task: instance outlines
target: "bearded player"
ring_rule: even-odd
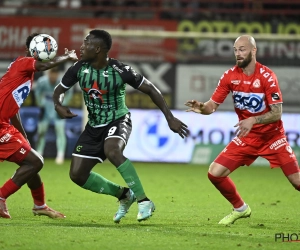
[[[16,163],[19,166],[14,175],[4,183],[0,190],[0,217],[5,218],[11,218],[8,210],[6,206],[6,199],[21,188],[25,183],[30,189],[34,204],[32,211],[34,215],[44,215],[53,218],[64,218],[64,215],[50,208],[45,202],[45,196],[44,187],[39,172],[42,168],[44,164],[42,156],[37,153],[30,145],[20,119],[19,109],[31,90],[34,74],[37,71],[43,71],[59,65],[69,61],[77,61],[77,57],[75,52],[66,50],[64,55],[57,57],[50,61],[44,62],[38,61],[31,57],[29,51],[29,46],[32,39],[39,34],[35,33],[27,37],[26,44],[26,56],[19,56],[10,64],[7,71],[0,80],[0,103],[1,107],[0,112],[0,161],[8,161]]]
[[[282,114],[282,96],[277,78],[274,72],[267,67],[256,61],[256,54],[257,50],[254,38],[248,35],[242,35],[235,40],[234,47],[234,52],[236,59],[236,65],[224,73],[219,82],[210,100],[204,103],[193,100],[187,101],[185,105],[190,108],[186,111],[191,111],[205,115],[209,115],[216,111],[218,107],[225,99],[231,91],[236,114],[238,115],[239,122],[235,125],[236,129],[236,136],[217,157],[210,165],[208,173],[208,178],[212,183],[220,192],[233,206],[233,211],[218,223],[223,225],[233,224],[237,219],[250,217],[251,210],[248,204],[246,204],[237,191],[233,181],[227,176],[241,166],[245,165],[250,166],[259,156],[268,160],[270,164],[271,168],[280,167],[284,174],[296,190],[300,191],[300,176],[298,163],[294,153],[287,140],[281,118]]]

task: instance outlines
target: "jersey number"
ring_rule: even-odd
[[[114,126],[110,128],[108,132],[108,136],[110,136],[114,134],[117,128],[118,127]]]

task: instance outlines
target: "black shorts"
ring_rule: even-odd
[[[132,125],[130,116],[130,112],[124,116],[114,121],[106,126],[96,128],[92,127],[87,123],[84,130],[80,136],[77,142],[73,151],[72,155],[75,156],[92,159],[96,159],[102,162],[107,158],[104,152],[104,143],[106,139],[111,138],[118,138],[124,141],[125,144],[127,144],[132,129]]]

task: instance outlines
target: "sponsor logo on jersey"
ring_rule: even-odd
[[[97,81],[94,81],[94,82],[91,88],[84,88],[83,90],[89,95],[90,99],[99,99],[103,102],[102,94],[103,95],[105,94],[109,91],[105,90],[101,90],[99,89]]]
[[[82,71],[84,72],[82,73],[87,73],[88,75],[89,71],[90,70],[86,69]]]
[[[276,101],[280,100],[279,93],[272,93],[271,96],[272,97],[272,101]]]
[[[12,93],[14,99],[19,107],[23,104],[24,100],[26,99],[29,94],[31,86],[31,83],[29,79],[28,81],[18,86]]]
[[[112,108],[112,105],[110,104],[111,105],[103,104],[99,107],[105,109]]]
[[[269,86],[271,87],[275,87],[276,85],[271,73],[270,72],[266,72],[266,70],[262,68],[260,68],[260,72],[263,76],[263,77],[267,79],[268,82],[272,82],[273,83]]]
[[[289,146],[286,146],[286,150],[291,154],[293,153],[293,151],[291,147],[292,146],[287,145]]]
[[[275,149],[276,150],[281,147],[287,144],[287,142],[286,138],[282,138],[278,140],[277,140],[273,143],[271,144],[269,148],[271,149]]]
[[[232,143],[233,142],[238,146],[243,146],[246,144],[244,143],[237,137],[236,137],[232,139]]]
[[[236,85],[240,85],[238,84],[242,81],[238,80],[231,80],[231,83]]]
[[[237,108],[241,110],[247,110],[252,113],[256,113],[264,111],[266,109],[266,105],[264,99],[266,98],[265,97],[264,93],[249,93],[243,92],[233,91],[233,95],[232,93],[235,108]]]
[[[0,140],[1,143],[9,141],[12,136],[11,134],[7,133],[1,137]]]
[[[76,151],[79,152],[80,152],[82,147],[84,147],[82,145],[78,145],[76,148]]]
[[[113,68],[120,73],[123,73],[123,70],[122,70],[114,64],[115,65],[112,65]]]
[[[260,87],[260,81],[261,80],[257,79],[253,82],[253,87],[258,88]]]
[[[27,151],[23,148],[20,148],[20,151],[18,151],[22,154],[25,154],[26,152]]]
[[[108,75],[108,71],[105,71],[101,74],[105,77],[106,77],[110,76]]]
[[[250,85],[251,83],[251,81],[243,81],[244,84],[246,84]]]

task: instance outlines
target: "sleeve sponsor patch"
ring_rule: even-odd
[[[280,100],[280,97],[278,93],[272,93],[271,96],[272,97],[272,101],[276,101]]]

